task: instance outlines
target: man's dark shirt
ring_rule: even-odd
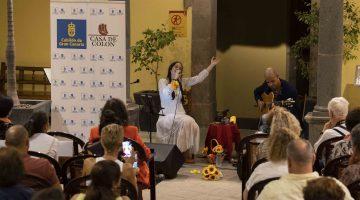
[[[14,185],[16,186],[6,187],[0,187],[0,199],[3,200],[30,200],[33,193],[33,190],[29,188],[25,187],[21,185]]]
[[[280,93],[276,96],[275,95],[274,101],[280,101],[285,100],[289,98],[296,100],[297,96],[297,90],[285,80],[280,79],[281,85],[281,89]],[[264,93],[268,94],[273,91],[272,90],[267,84],[265,80],[264,82],[261,86],[257,87],[254,91],[254,95],[256,102],[260,99],[262,100],[261,95]]]
[[[287,100],[288,98],[292,98],[295,102],[297,99],[297,90],[285,80],[280,79],[281,85],[281,89],[279,94],[274,97],[274,101],[278,101]],[[261,86],[257,87],[254,91],[254,97],[256,101],[256,103],[259,99],[262,100],[261,95],[264,93],[268,94],[273,91],[272,90],[267,84],[265,80],[264,82]],[[289,108],[289,111],[293,114],[299,119],[299,113],[297,104],[296,104],[291,108]]]

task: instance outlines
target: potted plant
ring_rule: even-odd
[[[174,31],[170,30],[170,31],[166,30],[165,26],[166,25],[162,24],[162,28],[154,30],[150,29],[146,29],[143,33],[144,38],[136,42],[134,46],[131,47],[131,52],[132,60],[131,62],[137,64],[135,72],[140,71],[144,69],[154,76],[156,84],[156,92],[158,89],[158,78],[159,74],[158,72],[160,64],[163,60],[163,56],[160,55],[159,51],[172,44],[175,40],[175,35]]]
[[[144,106],[140,111],[140,129],[144,131],[149,131],[153,132],[157,130],[155,124],[157,122],[158,116],[156,115],[160,110],[160,100],[158,92],[158,83],[159,69],[160,65],[163,60],[163,56],[160,55],[160,50],[165,48],[172,44],[175,40],[175,33],[171,30],[167,30],[163,23],[161,29],[147,29],[142,33],[145,38],[136,42],[134,46],[132,46],[130,51],[132,59],[131,62],[136,64],[135,72],[141,71],[145,69],[147,71],[154,77],[156,84],[155,90],[147,90],[134,93],[134,98],[136,103]]]
[[[8,29],[8,33],[6,53],[7,75],[7,95],[13,99],[14,103],[14,107],[11,113],[10,117],[14,124],[24,124],[29,119],[33,112],[41,110],[50,113],[50,101],[26,100],[21,100],[20,102],[17,91],[16,77],[15,54],[14,26],[13,15],[13,0],[7,0],[7,9]]]

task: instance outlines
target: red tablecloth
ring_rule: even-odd
[[[225,159],[231,160],[230,159],[232,154],[233,149],[233,145],[231,144],[235,143],[236,146],[240,140],[240,134],[239,130],[235,124],[229,124],[213,123],[209,125],[207,134],[205,142],[205,147],[206,145],[209,149],[210,152],[211,143],[211,139],[215,139],[222,145],[224,149],[226,154]]]

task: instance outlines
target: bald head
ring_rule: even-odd
[[[278,72],[274,69],[270,67],[265,69],[265,74],[264,72],[265,79],[270,78],[277,77],[279,76]]]
[[[266,83],[273,91],[279,90],[281,86],[281,82],[278,74],[276,70],[272,68],[266,68],[265,71],[264,75]]]
[[[302,173],[311,173],[314,160],[314,150],[312,146],[309,142],[309,141],[301,139],[297,139],[290,142],[287,147],[287,153],[289,168],[289,172],[291,173],[290,171]]]
[[[5,140],[6,146],[10,146],[20,150],[21,149],[25,149],[28,144],[28,133],[26,129],[21,125],[16,125],[11,127],[6,131]]]

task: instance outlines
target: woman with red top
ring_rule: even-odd
[[[135,126],[128,125],[128,116],[126,108],[124,103],[118,99],[114,98],[107,101],[102,110],[100,118],[100,125],[91,129],[89,140],[89,143],[97,142],[100,138],[101,129],[107,125],[113,123],[115,123],[123,126],[124,130],[124,137],[128,138],[133,140],[142,146],[146,154],[146,157],[149,158],[150,154],[150,150],[143,142],[138,132],[138,128]],[[149,187],[149,180],[150,174],[149,169],[146,162],[144,161],[138,164],[139,168],[139,172],[137,175],[137,179],[140,184],[144,187]]]

